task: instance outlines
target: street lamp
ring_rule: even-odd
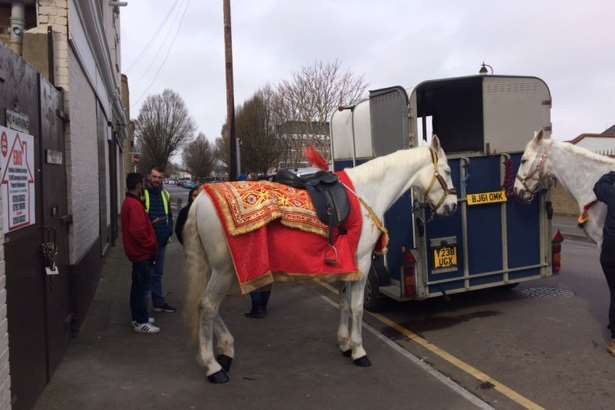
[[[479,74],[483,75],[488,74],[487,66],[490,69],[491,73],[492,76],[494,73],[493,67],[487,64],[483,61],[481,65],[481,67],[479,71]]]

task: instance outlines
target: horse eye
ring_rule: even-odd
[[[521,164],[525,164],[527,161],[527,159],[522,159],[521,162]]]

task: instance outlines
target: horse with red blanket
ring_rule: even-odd
[[[302,278],[343,281],[346,285],[340,301],[341,316],[337,334],[338,346],[345,355],[351,356],[356,366],[367,367],[371,364],[363,347],[362,336],[363,294],[374,251],[385,229],[382,221],[385,213],[408,189],[415,188],[415,201],[427,203],[436,214],[450,214],[456,210],[457,197],[450,178],[450,169],[438,139],[435,135],[431,145],[399,151],[337,173],[351,201],[351,212],[342,230],[329,236],[328,227],[318,220],[315,210],[304,191],[267,182],[234,182],[207,186],[191,206],[183,234],[189,283],[186,298],[185,313],[189,324],[193,326],[199,342],[198,360],[206,369],[208,380],[213,383],[226,383],[234,352],[233,338],[219,314],[220,303],[236,283],[244,294],[274,281]],[[335,263],[328,263],[332,245],[335,250]],[[311,158],[312,162],[327,164],[321,159]],[[218,357],[214,351],[215,338]],[[334,244],[329,243],[334,236]]]

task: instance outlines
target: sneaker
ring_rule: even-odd
[[[149,323],[144,323],[140,324],[136,324],[133,328],[135,332],[139,333],[150,334],[158,333],[160,330],[160,328]]]
[[[615,339],[611,339],[607,346],[607,350],[611,355],[615,356]]]
[[[156,312],[161,312],[174,313],[176,312],[176,308],[172,306],[165,302],[163,305],[159,306],[154,306],[153,310]]]
[[[150,324],[154,324],[155,322],[155,318],[151,317],[148,318],[148,323]],[[137,325],[137,322],[133,320],[131,323],[132,323],[133,327]]]

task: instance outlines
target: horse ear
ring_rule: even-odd
[[[543,140],[544,136],[544,133],[542,127],[539,131],[535,131],[534,134],[534,138],[535,142],[539,143]]]
[[[433,134],[431,143],[431,147],[435,150],[438,151],[441,149],[441,144],[439,139],[437,135],[435,134]]]

